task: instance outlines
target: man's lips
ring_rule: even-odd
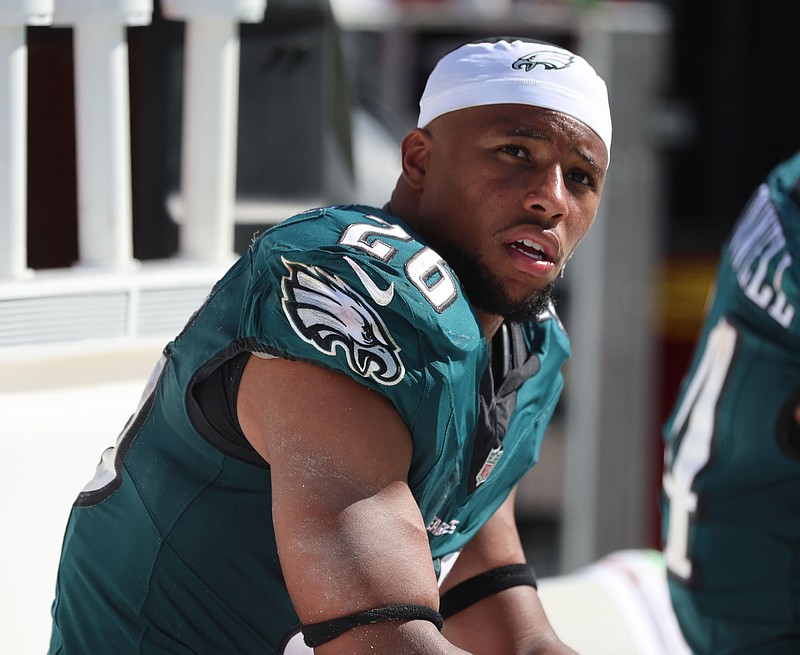
[[[529,274],[539,277],[551,275],[555,266],[556,255],[559,251],[559,245],[556,237],[540,231],[538,234],[532,234],[520,235],[506,243],[509,252],[517,268]]]
[[[510,247],[520,252],[533,259],[540,260],[546,260],[548,259],[543,246],[539,243],[528,239],[521,239],[510,243]]]

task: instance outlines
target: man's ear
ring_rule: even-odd
[[[424,186],[427,164],[431,146],[431,135],[426,129],[415,128],[407,134],[402,143],[401,151],[403,176],[410,187],[420,191]]]

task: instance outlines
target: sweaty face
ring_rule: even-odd
[[[457,272],[472,303],[478,308],[516,321],[537,314],[547,302],[556,277],[592,224],[599,204],[607,165],[606,147],[597,135],[584,124],[561,113],[523,105],[494,105],[456,111],[442,116],[410,138],[420,140],[411,157],[417,157],[419,178],[416,182],[420,196],[417,228]]]

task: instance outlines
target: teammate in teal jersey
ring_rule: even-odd
[[[562,389],[561,365],[569,355],[569,343],[551,305],[551,286],[596,217],[609,159],[611,124],[605,85],[585,60],[550,44],[506,39],[467,44],[445,56],[433,70],[421,100],[419,122],[402,143],[402,172],[387,207],[333,207],[307,211],[267,231],[217,284],[204,304],[166,349],[135,414],[74,504],[67,527],[56,588],[51,654],[214,653],[418,654],[497,653],[558,654],[573,652],[558,640],[544,616],[513,520],[514,486],[538,458],[540,444]]]
[[[722,252],[715,291],[693,362],[665,431],[666,453],[663,527],[672,601],[686,639],[695,654],[798,655],[800,648],[800,328],[800,153],[775,168],[749,201]]]

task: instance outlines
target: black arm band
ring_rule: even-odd
[[[487,597],[509,588],[517,586],[531,586],[536,590],[537,582],[533,569],[527,564],[513,564],[495,568],[465,580],[446,592],[441,598],[440,605],[440,613],[446,619]]]
[[[413,605],[391,605],[384,607],[368,610],[344,617],[318,623],[303,626],[302,630],[306,645],[313,648],[328,642],[354,627],[386,621],[397,621],[426,620],[432,622],[440,631],[443,626],[443,617],[433,609],[425,606]]]

